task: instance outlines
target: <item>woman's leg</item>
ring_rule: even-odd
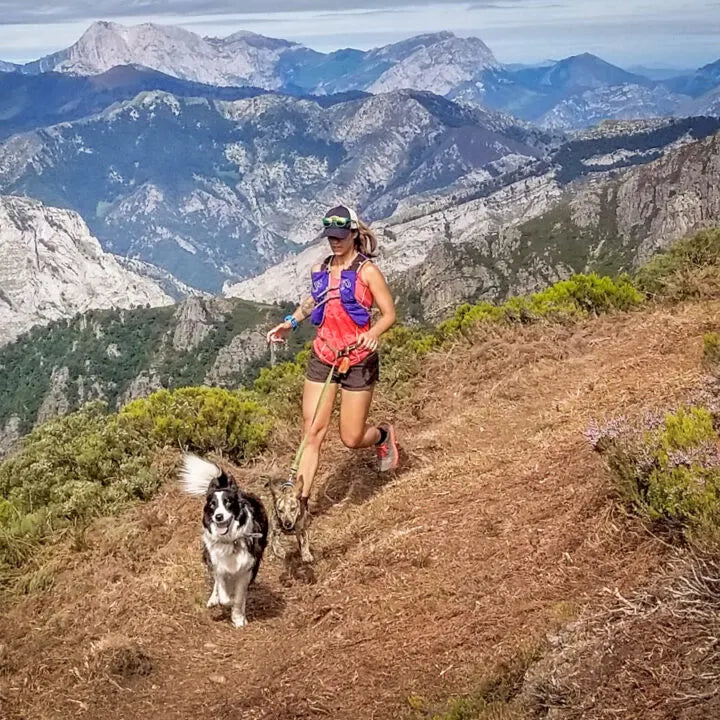
[[[375,445],[381,440],[381,433],[377,426],[366,424],[373,395],[373,388],[366,390],[343,390],[341,399],[340,422],[340,433],[342,442],[349,448],[353,449],[370,447]]]
[[[343,389],[342,393],[340,417],[340,432],[342,441],[347,447],[355,449],[375,446],[378,459],[378,471],[383,472],[395,470],[399,463],[399,454],[393,426],[388,423],[383,423],[377,426],[367,424],[367,419],[373,395],[373,388],[366,390],[351,390]]]
[[[336,383],[331,383],[327,390],[321,406],[317,411],[317,416],[314,423],[312,421],[324,384],[307,380],[304,385],[303,402],[304,431],[307,435],[307,441],[298,472],[298,478],[302,480],[302,487],[301,494],[303,498],[309,497],[310,492],[318,466],[320,449],[327,432],[333,409],[338,387]]]

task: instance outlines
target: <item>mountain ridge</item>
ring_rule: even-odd
[[[471,183],[502,173],[504,165],[511,167],[538,159],[556,142],[551,134],[519,125],[499,114],[462,106],[420,91],[400,91],[338,102],[326,107],[313,100],[268,93],[235,101],[183,98],[159,91],[150,91],[104,109],[102,113],[9,138],[0,148],[0,190],[32,196],[80,212],[107,249],[161,266],[183,282],[203,290],[219,289],[226,280],[250,276],[317,236],[319,216],[340,197],[356,205],[371,220],[389,215],[402,200],[443,190],[459,181]]]
[[[251,85],[292,94],[332,94],[352,91],[385,92],[408,88],[427,91],[517,115],[522,119],[543,124],[544,116],[565,100],[578,103],[580,95],[595,108],[604,108],[605,117],[627,117],[630,112],[641,112],[648,118],[682,110],[691,93],[694,98],[720,85],[720,79],[706,68],[697,71],[697,78],[650,79],[617,67],[587,52],[547,64],[515,67],[502,65],[483,41],[476,37],[461,37],[447,31],[417,35],[398,42],[365,51],[348,48],[324,54],[290,41],[240,31],[223,38],[207,38],[177,27],[148,23],[132,27],[100,21],[90,26],[74,46],[21,67],[19,72],[32,73],[54,70],[78,74],[102,73],[117,65],[138,64],[193,82],[217,85]],[[570,128],[591,125],[598,112],[587,118],[578,110],[572,115],[564,114],[563,126]],[[619,102],[623,95],[615,91],[614,102],[604,103],[609,88],[625,88],[626,103]],[[703,93],[696,92],[698,83],[704,83]]]
[[[599,270],[612,273],[632,269],[665,246],[657,238],[668,244],[688,233],[711,225],[720,212],[720,197],[713,188],[720,180],[720,120],[698,120],[696,128],[691,120],[650,127],[644,132],[575,139],[559,147],[552,163],[485,194],[469,194],[447,204],[430,202],[413,212],[400,211],[375,225],[380,243],[380,265],[393,284],[404,307],[411,295],[421,311],[416,320],[435,322],[459,302],[486,299],[495,302],[514,294],[528,293],[576,272]],[[310,266],[324,254],[322,241],[256,277],[223,288],[226,295],[267,301],[296,300],[306,287]]]

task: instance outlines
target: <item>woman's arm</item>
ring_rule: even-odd
[[[383,273],[374,265],[368,263],[361,271],[363,280],[368,286],[373,296],[381,315],[378,320],[369,331],[361,335],[359,339],[360,345],[374,351],[377,347],[379,337],[392,327],[396,320],[396,311],[393,298]]]
[[[293,323],[287,320],[270,330],[267,334],[267,339],[268,343],[275,342],[282,342],[293,329]],[[298,324],[310,316],[314,307],[314,301],[311,295],[302,300],[296,309],[291,315]],[[320,265],[314,265],[311,272],[315,272],[320,269]]]

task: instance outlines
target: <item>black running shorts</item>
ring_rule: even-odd
[[[379,379],[379,353],[373,353],[357,365],[351,366],[346,374],[340,375],[336,369],[333,373],[332,382],[340,385],[343,390],[356,391],[368,390],[372,389]],[[306,378],[312,382],[325,383],[331,366],[323,362],[312,350],[307,368]]]

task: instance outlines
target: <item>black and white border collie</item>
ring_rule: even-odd
[[[234,479],[215,464],[193,455],[185,454],[180,471],[180,480],[183,488],[188,494],[206,496],[203,518],[203,558],[214,582],[212,593],[208,602],[207,607],[222,606],[231,608],[231,621],[237,628],[246,625],[246,601],[248,587],[256,577],[267,542],[268,526],[267,516],[261,501],[253,495],[239,489]]]

